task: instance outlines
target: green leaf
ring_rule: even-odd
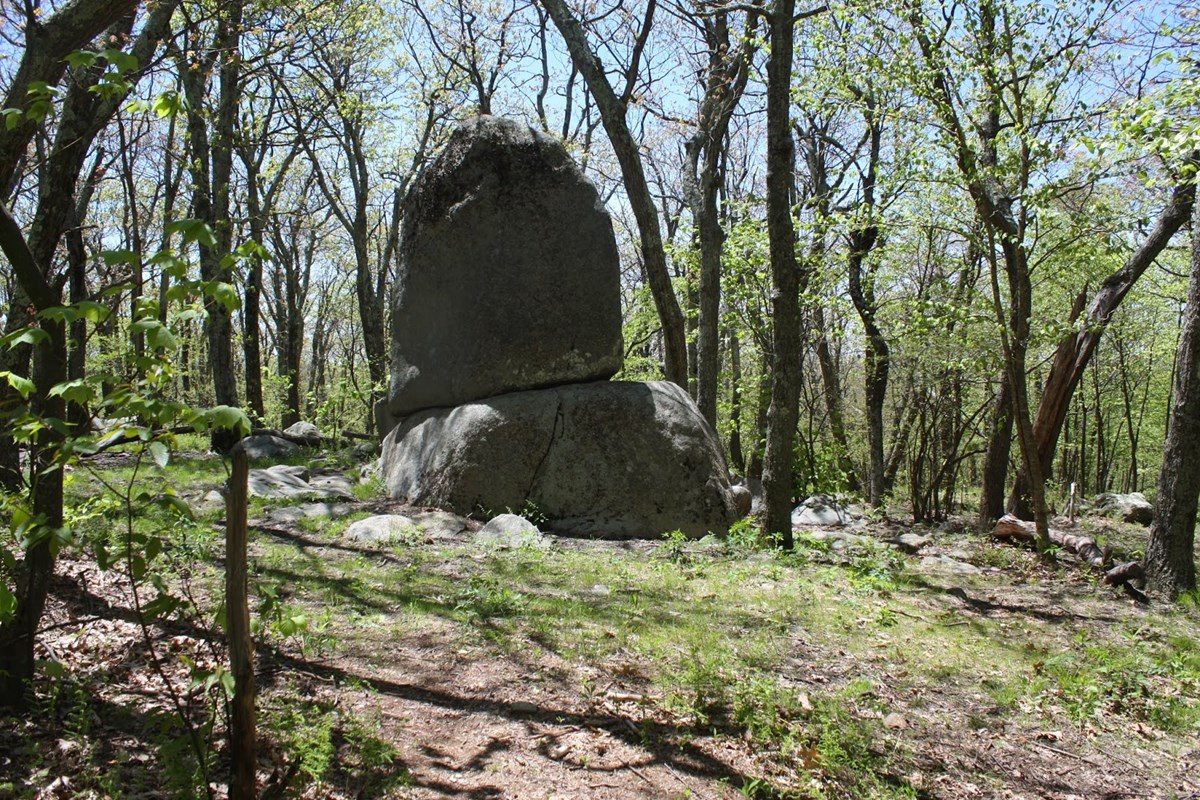
[[[37,327],[26,327],[0,337],[0,347],[7,349],[11,349],[19,345],[26,344],[33,346],[45,342],[48,338],[47,332]]]
[[[49,396],[61,396],[66,402],[81,405],[87,404],[96,398],[96,392],[94,387],[84,379],[78,379],[57,384],[49,390]]]
[[[168,224],[165,229],[168,234],[175,233],[181,234],[185,243],[195,242],[207,247],[216,246],[215,237],[210,227],[201,220],[193,219],[184,219]]]
[[[134,265],[138,262],[139,258],[137,254],[127,249],[104,250],[98,254],[105,264],[109,267],[122,264],[127,265]]]
[[[80,50],[67,55],[65,60],[72,69],[86,68],[94,65],[97,59],[97,54],[89,51]]]
[[[176,116],[182,112],[186,107],[183,96],[179,93],[175,91],[167,91],[155,98],[152,105],[154,112],[161,118]]]
[[[252,427],[251,423],[248,417],[241,409],[226,405],[218,405],[208,410],[208,418],[213,428],[234,430],[244,435],[249,433]]]
[[[225,306],[228,311],[234,311],[238,309],[240,305],[240,299],[234,286],[228,283],[222,282],[213,282],[208,286],[207,290],[214,300]]]
[[[5,582],[0,582],[0,625],[8,625],[12,623],[15,617],[15,613],[17,606],[17,598],[9,588]]]
[[[193,511],[187,501],[172,492],[168,492],[155,497],[156,504],[163,508],[173,511],[187,519],[194,519]]]
[[[4,371],[0,373],[0,378],[5,379],[10,386],[21,395],[23,399],[27,399],[35,390],[35,385],[31,380],[7,371]]]
[[[169,462],[170,452],[167,446],[162,441],[153,441],[147,446],[155,463],[161,468],[165,468]]]
[[[138,59],[133,55],[118,49],[110,48],[102,51],[101,55],[121,73],[125,73],[133,71],[137,69],[139,65]]]

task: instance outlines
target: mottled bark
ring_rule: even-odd
[[[1157,490],[1157,505],[1146,553],[1146,572],[1152,588],[1172,598],[1196,588],[1194,534],[1200,485],[1200,208],[1193,210],[1193,229],[1191,271],[1187,300],[1184,312],[1169,427]]]
[[[767,532],[781,534],[783,546],[790,549],[793,543],[790,515],[794,482],[793,454],[799,410],[801,333],[799,297],[802,286],[801,273],[795,254],[795,237],[791,206],[791,196],[794,182],[795,150],[790,121],[791,75],[793,56],[795,1],[777,0],[772,5],[770,16],[770,52],[767,77],[767,168],[766,181],[767,219],[771,274],[772,340],[771,361],[772,389],[767,421],[767,440],[763,463],[763,480],[766,510],[763,525]]]

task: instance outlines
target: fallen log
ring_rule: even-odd
[[[1051,543],[1078,556],[1082,561],[1097,570],[1106,571],[1103,583],[1123,589],[1138,602],[1147,603],[1146,595],[1133,586],[1132,581],[1144,579],[1144,570],[1139,562],[1130,562],[1108,569],[1112,554],[1110,545],[1102,549],[1091,538],[1052,528],[1048,532]],[[1021,520],[1010,514],[1006,514],[997,521],[992,533],[993,537],[1000,540],[1013,540],[1036,546],[1037,540],[1036,527],[1033,522]]]
[[[1100,549],[1090,537],[1068,533],[1052,527],[1049,531],[1050,542],[1056,546],[1075,554],[1082,560],[1097,569],[1104,569],[1111,557],[1111,548]],[[1010,514],[1006,514],[998,520],[992,532],[993,537],[1000,539],[1016,539],[1026,543],[1037,544],[1036,528],[1033,522],[1021,520]]]

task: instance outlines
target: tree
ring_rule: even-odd
[[[697,111],[696,130],[685,142],[687,166],[683,173],[685,191],[696,229],[700,255],[696,357],[696,401],[700,412],[711,425],[717,426],[717,390],[719,367],[719,334],[722,251],[725,235],[721,226],[718,201],[721,184],[719,169],[724,153],[730,121],[748,82],[751,59],[757,48],[756,33],[758,14],[749,10],[737,48],[731,42],[730,12],[718,6],[710,10],[706,1],[697,2],[697,15],[691,18],[704,37],[706,61],[704,92]]]
[[[793,452],[799,411],[801,338],[800,294],[807,286],[809,273],[800,269],[795,252],[796,243],[791,204],[794,183],[795,147],[791,127],[791,92],[795,26],[798,20],[794,0],[775,0],[768,15],[770,50],[767,67],[767,222],[770,253],[772,325],[771,377],[771,398],[767,414],[767,439],[764,457],[763,480],[766,510],[763,522],[765,531],[781,534],[784,549],[792,548],[791,505],[794,482]],[[804,12],[801,17],[812,16],[823,9]]]
[[[1193,210],[1191,269],[1186,305],[1184,310],[1170,421],[1157,490],[1157,505],[1146,553],[1146,568],[1149,581],[1154,588],[1172,598],[1196,589],[1194,534],[1200,490],[1200,350],[1200,205]]]
[[[234,0],[217,7],[211,43],[200,42],[201,33],[194,24],[184,33],[188,40],[184,47],[176,50],[176,59],[187,101],[187,126],[190,155],[189,164],[193,185],[192,199],[193,213],[213,231],[213,238],[199,241],[200,273],[204,281],[231,285],[233,278],[233,230],[231,190],[238,109],[241,92],[240,39],[242,32],[243,0]],[[239,406],[236,372],[233,360],[233,311],[237,304],[231,296],[213,294],[206,299],[206,334],[215,401],[220,405]],[[212,447],[219,452],[228,452],[238,440],[235,432],[218,428],[213,430]],[[208,106],[209,77],[215,73],[219,84],[212,127],[205,110]]]
[[[27,685],[35,673],[34,644],[63,527],[63,497],[62,444],[66,436],[67,402],[57,387],[67,379],[66,315],[54,312],[62,303],[62,282],[55,279],[51,261],[73,211],[78,180],[90,142],[120,107],[136,79],[139,60],[144,63],[157,47],[174,5],[167,3],[150,18],[134,45],[135,57],[110,47],[102,57],[84,54],[74,72],[75,82],[67,92],[54,142],[46,163],[47,177],[28,239],[4,203],[0,205],[0,248],[11,263],[20,285],[38,315],[39,336],[18,332],[4,347],[29,337],[33,343],[32,408],[41,418],[60,421],[40,428],[33,440],[29,466],[28,492],[32,502],[24,513],[25,548],[7,564],[0,587],[0,708],[23,705]],[[111,19],[93,4],[80,1],[65,7],[44,25],[30,16],[26,34],[31,37],[17,73],[20,80],[32,81],[31,75],[58,80],[63,69],[47,60],[64,60],[68,54],[54,49],[81,46],[103,31],[86,25],[121,25],[127,31],[133,20],[120,21],[134,8],[134,4],[121,6],[122,13]],[[22,131],[32,137],[32,130],[21,120],[0,143],[0,181],[7,184],[17,160],[6,160],[15,150]],[[9,406],[17,373],[5,369],[7,397],[1,398]],[[64,19],[69,35],[52,23]],[[44,40],[47,28],[59,33]],[[107,81],[109,88],[91,91]]]
[[[624,73],[625,84],[620,96],[616,93],[601,63],[589,45],[585,31],[564,0],[538,0],[561,34],[573,63],[583,77],[596,104],[611,145],[620,165],[626,195],[637,222],[644,270],[661,324],[664,343],[664,371],[667,379],[687,389],[688,359],[683,315],[670,280],[658,214],[650,192],[637,142],[629,128],[626,115],[637,84],[639,65],[649,37],[657,4],[656,0],[648,0],[644,18],[633,47],[629,63]]]

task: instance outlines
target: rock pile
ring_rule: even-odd
[[[602,538],[651,537],[676,528],[691,536],[725,532],[735,516],[734,500],[719,442],[686,393],[671,383],[608,382],[622,365],[618,254],[610,220],[595,190],[558,142],[516,122],[484,116],[463,125],[414,187],[406,212],[394,313],[391,390],[379,417],[386,431],[381,465],[390,495],[407,501],[485,517],[535,508],[545,530]]]

